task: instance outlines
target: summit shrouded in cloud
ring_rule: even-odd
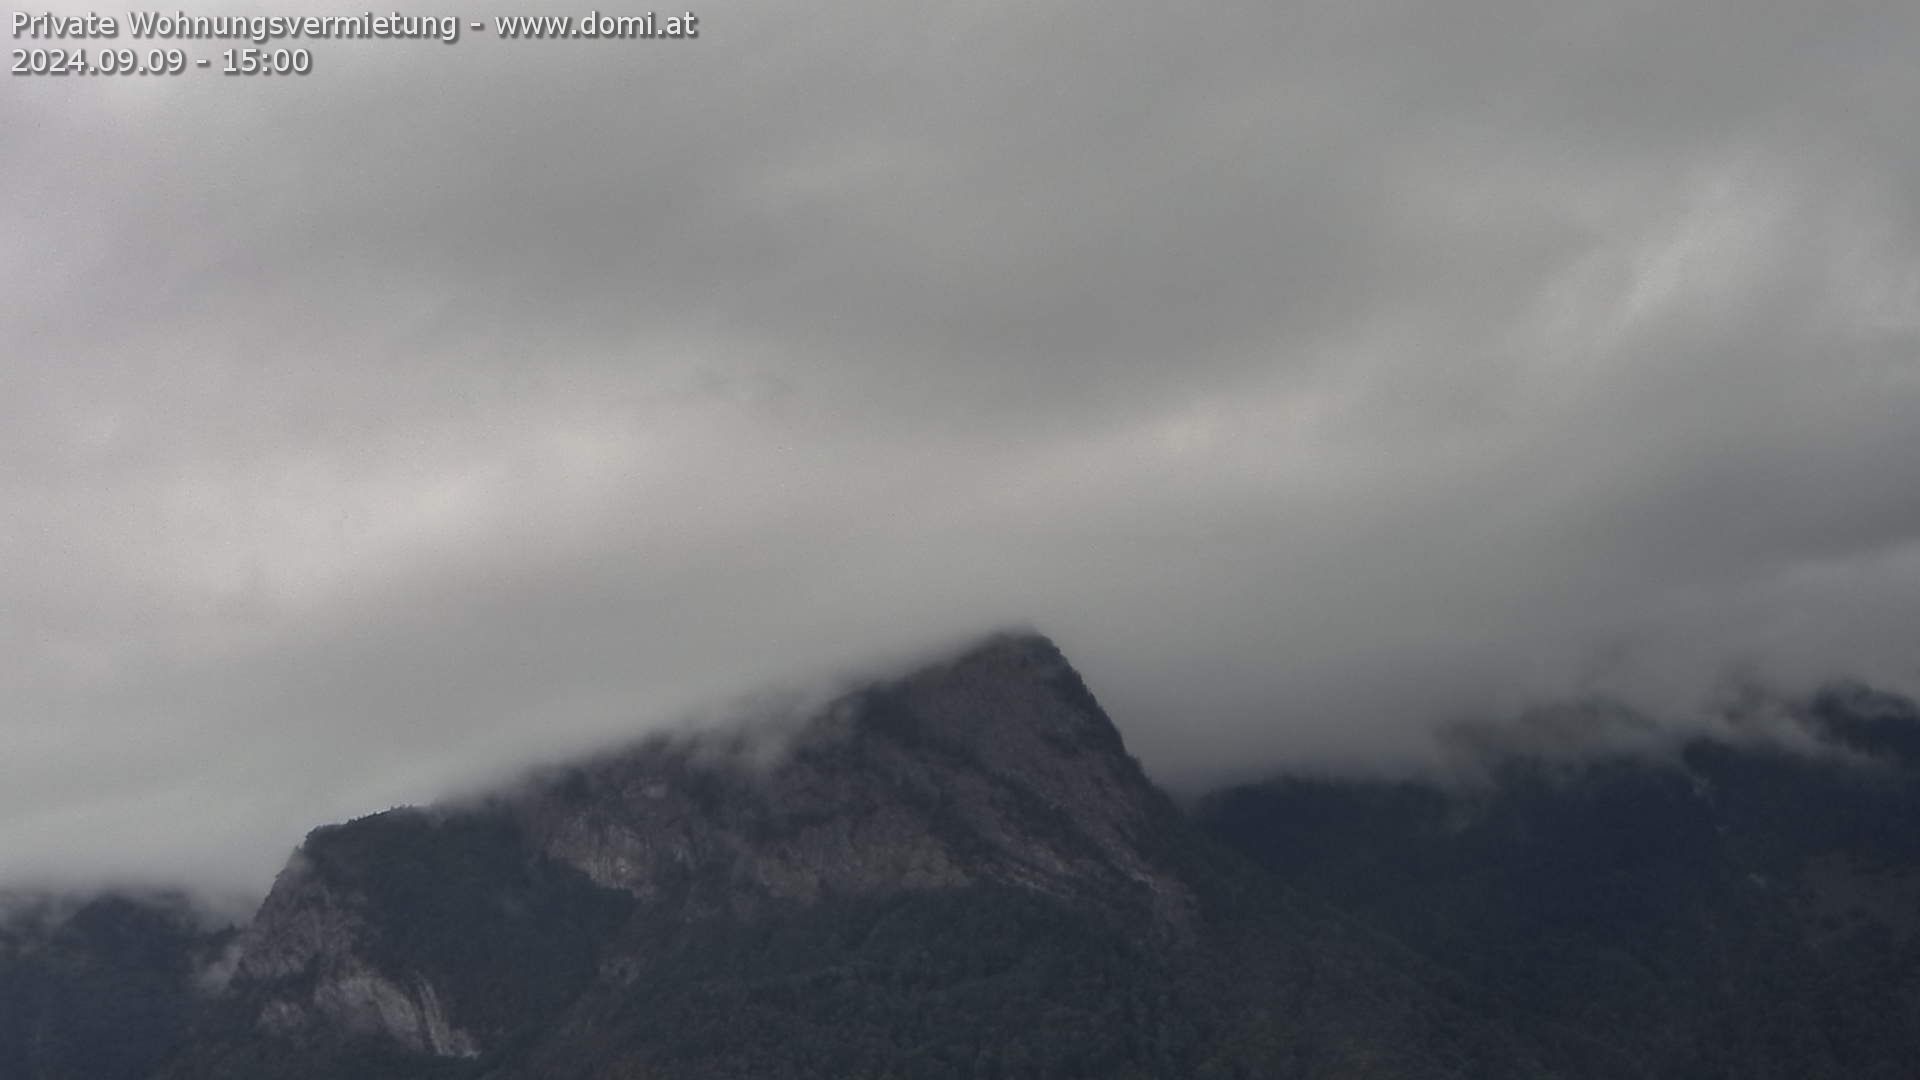
[[[1008,621],[1042,625],[1070,651],[1153,776],[1186,785],[1285,762],[1342,765],[1424,759],[1434,725],[1599,697],[1683,723],[1739,684],[1802,688],[1843,676],[1906,692],[1920,686],[1920,143],[1920,16],[1903,4],[1229,4],[1190,14],[1162,6],[1067,3],[923,11],[859,2],[805,8],[746,2],[702,10],[697,42],[314,42],[312,75],[259,84],[214,77],[10,80],[0,126],[0,883],[168,879],[260,891],[307,825],[427,798],[679,718],[743,689],[929,648]]]

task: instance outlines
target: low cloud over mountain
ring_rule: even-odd
[[[1913,691],[1920,595],[1920,153],[1910,131],[1920,96],[1912,6],[1570,3],[1165,6],[1061,3],[924,12],[864,1],[821,7],[747,2],[703,13],[699,40],[681,43],[316,43],[314,75],[241,90],[223,79],[15,79],[0,117],[0,502],[0,882],[168,878],[259,891],[307,824],[383,809],[667,722],[741,689],[927,648],[1009,620],[1042,624],[1074,654],[1153,775],[1184,786],[1285,762],[1350,766],[1424,759],[1436,725],[1602,696],[1682,724],[1734,684],[1805,688],[1842,674]]]

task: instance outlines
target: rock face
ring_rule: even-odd
[[[281,875],[251,930],[243,936],[237,976],[247,986],[281,988],[268,996],[259,1013],[260,1029],[274,1035],[297,1034],[305,1025],[330,1024],[352,1033],[383,1035],[410,1051],[446,1056],[473,1057],[478,1051],[473,1037],[450,1022],[434,985],[421,973],[386,974],[370,956],[365,942],[372,930],[365,895],[334,887],[304,853],[297,853]]]
[[[1191,924],[1193,897],[1166,858],[1177,814],[1126,753],[1112,725],[1055,647],[1038,637],[999,636],[947,663],[845,696],[796,733],[775,762],[762,766],[752,734],[717,742],[655,743],[637,751],[564,771],[510,803],[510,812],[540,854],[643,902],[666,900],[746,914],[768,902],[810,903],[825,898],[1001,883],[1142,918],[1158,931],[1178,932]]]
[[[670,928],[785,926],[914,897],[1049,905],[1117,935],[1175,950],[1194,937],[1199,901],[1181,866],[1185,824],[1171,802],[1148,781],[1075,671],[1044,637],[1008,634],[989,638],[955,658],[836,699],[796,729],[650,741],[624,752],[545,772],[520,789],[462,809],[396,810],[313,832],[282,873],[242,940],[226,1044],[254,1046],[227,1063],[259,1062],[258,1047],[368,1046],[453,1061],[499,1054],[592,1004],[603,1012],[623,988],[658,980]],[[218,1053],[193,1067],[217,1071]]]

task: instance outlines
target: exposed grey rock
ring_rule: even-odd
[[[1126,753],[1115,730],[1053,644],[1035,636],[1002,634],[952,660],[829,704],[771,766],[758,764],[750,734],[722,747],[698,741],[658,742],[553,776],[515,801],[514,810],[541,852],[642,900],[656,900],[688,877],[725,884],[718,894],[737,906],[761,898],[809,902],[824,895],[954,887],[983,882],[1016,885],[1063,897],[1134,898],[1170,929],[1189,919],[1192,897],[1173,871],[1150,853],[1173,812]]]
[[[338,888],[318,873],[304,853],[297,851],[280,875],[253,925],[242,935],[235,977],[256,987],[273,987],[258,1010],[258,1025],[269,1034],[287,1036],[330,1025],[351,1033],[387,1036],[411,1051],[469,1058],[480,1052],[476,1039],[450,1022],[439,992],[424,975],[396,976],[382,971],[366,943],[366,898]]]
[[[760,735],[751,729],[719,736],[655,739],[619,753],[542,773],[524,787],[479,806],[415,814],[422,829],[479,818],[497,821],[516,865],[562,868],[637,905],[635,918],[751,917],[769,905],[810,905],[829,899],[993,885],[1044,894],[1123,921],[1147,936],[1176,941],[1191,934],[1197,902],[1168,853],[1179,815],[1126,752],[1117,732],[1056,647],[1037,635],[1005,634],[895,681],[868,687],[831,702],[797,729]],[[464,1020],[474,990],[409,965],[381,943],[407,934],[369,895],[368,871],[350,861],[328,870],[311,856],[315,838],[285,868],[243,940],[233,992],[253,1004],[258,1030],[286,1038],[327,1031],[378,1035],[416,1052],[462,1057],[481,1053],[505,1029]],[[641,978],[645,963],[614,952],[599,956],[598,969]],[[377,824],[371,819],[314,836],[350,839]]]

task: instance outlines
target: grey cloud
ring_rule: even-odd
[[[745,689],[905,654],[1007,621],[1039,625],[1081,665],[1151,769],[1185,785],[1290,760],[1352,765],[1427,759],[1434,727],[1600,693],[1690,723],[1733,674],[1799,687],[1842,674],[1920,688],[1911,640],[1920,610],[1920,162],[1913,149],[1915,14],[1865,0],[1813,9],[1745,4],[1216,5],[1206,12],[1074,3],[910,12],[863,2],[808,9],[750,3],[703,13],[703,38],[676,46],[358,43],[315,46],[316,74],[282,84],[20,80],[0,117],[5,359],[0,359],[0,739],[0,880],[191,877],[212,887],[258,887],[308,824],[458,788],[672,718]]]

